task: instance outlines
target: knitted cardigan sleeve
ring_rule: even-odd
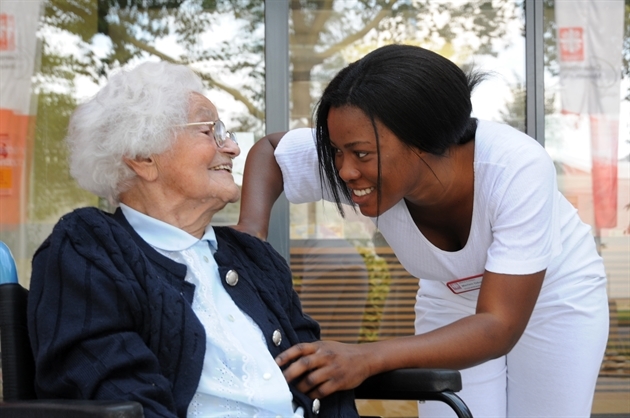
[[[162,331],[150,301],[162,295],[150,295],[152,288],[151,278],[157,275],[141,252],[130,240],[119,239],[125,234],[113,234],[108,229],[114,227],[106,222],[86,222],[74,213],[63,218],[34,256],[28,306],[29,333],[36,364],[36,392],[40,398],[58,398],[139,401],[143,406],[146,418],[184,416],[186,411],[178,410],[173,393],[173,386],[155,353],[169,347],[151,347]]]

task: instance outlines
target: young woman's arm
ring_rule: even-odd
[[[236,229],[250,234],[262,239],[267,239],[271,210],[276,200],[283,191],[283,182],[282,173],[274,157],[274,150],[285,133],[280,132],[267,135],[259,140],[250,150],[247,157],[244,172],[239,220]]]
[[[386,371],[402,368],[442,368],[461,369],[471,367],[506,354],[512,349],[524,331],[533,310],[543,282],[545,271],[524,275],[512,275],[498,274],[486,271],[481,289],[475,314],[430,332],[423,334],[358,345],[326,341],[298,344],[278,356],[276,360],[281,367],[287,366],[283,373],[288,382],[296,381],[297,388],[313,398],[322,398],[338,390],[351,389],[357,386],[368,377]]]

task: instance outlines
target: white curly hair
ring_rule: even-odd
[[[108,83],[90,100],[78,106],[71,117],[66,138],[69,149],[70,173],[82,188],[108,200],[111,204],[117,204],[119,195],[126,190],[135,174],[124,162],[123,158],[146,157],[166,151],[172,144],[178,130],[177,125],[186,124],[188,117],[190,94],[194,92],[203,94],[203,82],[189,67],[165,62],[145,62],[130,70],[123,70],[110,77]]]

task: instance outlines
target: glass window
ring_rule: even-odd
[[[545,108],[545,147],[555,161],[560,189],[577,210],[582,220],[590,224],[607,272],[611,324],[608,344],[597,387],[593,412],[601,414],[630,414],[628,395],[630,391],[630,193],[630,4],[621,0],[604,2],[575,2],[553,1],[545,2],[544,16]]]
[[[491,72],[491,77],[477,88],[473,97],[474,115],[480,118],[506,122],[525,131],[525,58],[524,11],[521,1],[458,1],[394,2],[378,6],[365,1],[308,2],[293,2],[290,17],[291,107],[290,128],[312,126],[313,110],[323,90],[332,77],[345,66],[380,46],[390,43],[415,44],[435,51],[464,67],[471,66]],[[414,303],[419,281],[405,271],[372,222],[349,208],[345,209],[346,219],[340,217],[334,204],[318,202],[290,206],[290,260],[299,293],[305,310],[322,324],[322,338],[353,342],[365,342],[414,334]],[[418,413],[415,403],[360,401],[361,412],[391,416],[412,416]]]
[[[379,46],[395,42],[416,44],[436,51],[463,67],[471,65],[492,72],[493,76],[478,87],[473,95],[474,115],[482,119],[503,121],[525,132],[525,66],[524,1],[461,1],[397,2],[389,8],[362,1],[293,2],[290,18],[291,104],[291,128],[312,126],[312,114],[322,90],[338,70]],[[627,397],[630,392],[629,349],[630,321],[629,195],[630,113],[630,38],[629,5],[624,1],[614,20],[619,30],[617,50],[610,54],[613,68],[598,66],[595,71],[603,74],[605,84],[617,78],[613,93],[617,119],[613,126],[607,119],[599,120],[588,114],[575,115],[563,108],[561,62],[562,47],[572,63],[578,55],[577,39],[560,34],[555,14],[557,2],[544,1],[544,76],[545,144],[556,165],[561,190],[576,208],[583,220],[591,224],[608,272],[611,313],[611,334],[598,385],[593,408],[593,414],[630,413]],[[413,305],[418,282],[405,271],[371,222],[347,207],[345,220],[338,216],[335,205],[320,202],[290,206],[291,265],[305,309],[321,322],[323,338],[364,342],[413,334]],[[414,416],[416,405],[383,405],[371,402],[366,411],[389,416]],[[609,166],[602,167],[591,159],[594,136],[615,149]],[[565,93],[583,95],[585,87],[566,89]],[[595,28],[608,29],[611,21],[603,19]],[[606,5],[613,2],[581,2],[580,5]],[[596,218],[611,218],[607,226]],[[574,8],[576,2],[564,2],[568,8]],[[617,167],[613,173],[605,167]]]
[[[240,184],[246,153],[256,139],[264,135],[264,4],[262,0],[237,3],[194,0],[97,1],[93,0],[44,0],[38,1],[0,3],[0,62],[2,74],[2,96],[0,126],[0,239],[10,247],[17,261],[20,280],[26,285],[30,276],[30,259],[60,216],[78,207],[90,205],[112,210],[106,202],[78,188],[68,173],[66,147],[63,140],[71,113],[78,104],[95,94],[112,73],[147,60],[165,60],[189,65],[201,76],[207,88],[206,94],[216,106],[228,129],[237,133],[242,152],[235,162],[235,177]],[[228,206],[212,220],[216,224],[236,224],[239,208],[237,204]]]
[[[236,131],[242,151],[234,166],[238,182],[249,146],[265,134],[265,49],[264,26],[264,1],[148,0],[32,0],[20,2],[0,1],[0,239],[10,247],[17,261],[20,281],[28,287],[31,257],[62,214],[88,204],[111,210],[107,203],[78,188],[68,173],[64,137],[71,111],[82,101],[94,94],[112,73],[127,65],[160,59],[187,64],[198,71],[229,130]],[[622,0],[623,9],[604,24],[591,25],[607,37],[602,45],[619,49],[605,55],[613,61],[580,70],[575,66],[588,55],[584,44],[591,33],[577,27],[577,17],[568,17],[559,5],[568,3],[575,14],[577,3],[605,8],[616,2],[544,1],[545,146],[556,164],[560,189],[592,228],[608,272],[611,315],[610,337],[595,397],[594,414],[629,414],[630,385],[630,167],[630,5]],[[313,110],[323,89],[338,70],[372,50],[387,43],[410,43],[430,48],[464,67],[473,66],[493,73],[473,94],[474,115],[480,118],[501,121],[525,131],[525,0],[438,0],[434,1],[311,0],[290,3],[290,128],[311,126]],[[323,337],[348,342],[365,342],[412,334],[417,280],[404,270],[372,222],[348,208],[345,219],[340,218],[334,205],[319,203],[290,206],[290,265],[306,311],[321,322]],[[583,97],[590,88],[606,88],[613,112],[575,111],[567,97]],[[416,403],[370,403],[365,410],[373,415],[416,416]],[[216,224],[235,224],[239,205],[230,205],[212,221]],[[586,79],[600,80],[591,87],[572,87]],[[609,34],[621,24],[621,35]],[[576,72],[586,77],[571,81]]]
[[[331,2],[308,2],[291,10],[290,56],[291,66],[291,127],[312,126],[312,113],[321,93],[328,82],[339,70],[377,47],[394,42],[420,45],[438,52],[463,67],[470,66],[491,72],[491,77],[477,88],[474,95],[474,115],[480,118],[507,122],[524,131],[525,125],[525,67],[524,14],[521,4],[511,1],[491,2],[479,1],[442,1],[402,4],[389,8],[374,8],[361,1],[335,1]],[[292,259],[302,259],[307,247],[319,248],[316,252],[323,253],[322,248],[332,248],[329,252],[337,257],[341,248],[345,248],[350,256],[323,261],[321,253],[317,263],[347,263],[352,267],[368,259],[385,269],[388,261],[395,258],[370,220],[348,208],[345,220],[338,216],[336,207],[331,204],[319,202],[313,204],[291,205],[290,235],[292,240]],[[368,285],[368,292],[358,283],[373,280],[384,281],[381,290],[388,291],[391,277],[376,279],[373,269],[378,267],[368,265],[367,271],[357,275],[357,301],[381,296],[371,294],[372,288]],[[386,337],[382,334],[374,333],[360,338],[369,340]],[[406,290],[415,295],[417,280]],[[414,332],[408,325],[401,328],[402,333]],[[301,267],[295,267],[296,276],[300,276]],[[304,295],[306,305],[308,306],[308,295]],[[411,317],[405,317],[404,321],[413,321]]]

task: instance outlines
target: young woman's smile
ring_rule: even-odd
[[[388,129],[377,120],[376,124],[379,138],[378,145],[372,122],[363,111],[355,107],[331,108],[328,114],[328,126],[332,145],[335,149],[335,165],[341,178],[351,191],[352,200],[366,216],[376,217],[389,209],[416,189],[423,182],[419,181],[421,168],[419,162],[419,155],[403,143]],[[379,176],[379,150],[380,148],[381,190],[380,203],[378,190]],[[417,174],[410,176],[410,172]]]

